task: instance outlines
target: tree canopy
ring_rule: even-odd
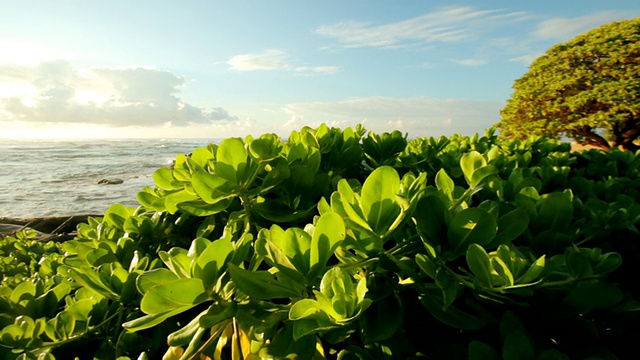
[[[529,71],[513,83],[514,92],[501,113],[501,122],[497,124],[502,136],[508,138],[525,138],[531,135],[543,135],[558,139],[564,135],[574,139],[581,144],[589,144],[607,149],[615,145],[634,151],[640,148],[634,141],[640,136],[640,17],[630,20],[610,23],[584,33],[567,42],[555,45],[530,65]]]

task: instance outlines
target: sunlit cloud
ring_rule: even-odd
[[[273,70],[281,70],[288,71],[292,70],[297,73],[308,75],[319,74],[333,74],[339,71],[339,67],[335,66],[296,66],[287,52],[281,50],[271,49],[260,53],[252,53],[237,55],[228,60],[226,64],[230,65],[230,70],[247,72],[248,71]]]
[[[0,104],[1,122],[21,121],[27,123],[48,123],[59,124],[72,123],[97,124],[103,126],[156,126],[160,125],[185,126],[192,124],[205,124],[223,120],[232,121],[238,119],[223,108],[218,107],[208,110],[193,105],[178,97],[185,84],[185,77],[150,67],[96,67],[75,69],[71,63],[65,60],[45,61],[37,65],[0,64]]]
[[[336,39],[348,47],[374,47],[397,48],[409,46],[418,43],[453,42],[466,41],[475,38],[486,28],[503,25],[531,18],[527,12],[506,12],[502,10],[476,10],[474,7],[447,7],[416,17],[402,21],[378,25],[365,22],[349,21],[318,27],[316,33],[323,36]]]
[[[459,133],[470,135],[477,132],[481,133],[487,128],[499,121],[499,111],[505,104],[501,101],[489,101],[465,99],[440,99],[424,97],[398,98],[378,96],[351,98],[336,102],[314,102],[289,104],[282,109],[291,116],[290,124],[332,122],[336,122],[346,126],[354,126],[359,123],[366,124],[367,129],[379,132],[386,131],[390,128],[397,128],[407,132],[414,137]]]
[[[596,13],[590,15],[572,18],[554,18],[543,21],[535,29],[534,34],[537,38],[546,39],[568,40],[579,34],[583,33],[600,25],[612,22],[618,20],[630,19],[634,16],[628,12],[618,11],[604,11]],[[636,16],[640,11],[636,11]]]
[[[275,70],[287,68],[286,60],[287,62],[288,57],[287,53],[281,50],[270,49],[260,53],[252,53],[237,55],[228,60],[227,63],[230,67],[231,70],[244,71],[269,70]]]
[[[44,61],[63,59],[69,59],[75,57],[72,53],[58,48],[54,48],[33,43],[23,42],[17,43],[4,41],[0,41],[0,64],[36,65]]]

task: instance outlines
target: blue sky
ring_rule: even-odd
[[[528,65],[550,47],[605,23],[640,16],[638,1],[426,1],[220,1],[17,1],[1,0],[0,27],[0,138],[148,137],[219,138],[272,132],[285,136],[292,130],[323,123],[342,128],[360,123],[377,132],[399,129],[413,137],[480,133],[499,120],[499,112],[511,94],[513,82],[527,71]]]

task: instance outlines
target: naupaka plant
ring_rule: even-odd
[[[115,204],[104,215],[79,226],[77,238],[62,244],[37,244],[27,232],[1,239],[3,277],[0,289],[0,357],[4,359],[102,358],[107,359],[270,359],[293,358],[386,359],[429,358],[518,359],[609,358],[624,357],[623,336],[635,335],[639,292],[629,269],[637,257],[640,187],[638,157],[620,151],[571,153],[565,143],[538,137],[525,140],[499,140],[490,129],[484,136],[459,136],[409,140],[399,132],[375,134],[360,127],[340,129],[323,126],[295,131],[285,141],[274,135],[226,139],[178,156],[173,167],[160,168],[154,173],[155,187],[143,189],[137,196],[141,206],[134,209]]]

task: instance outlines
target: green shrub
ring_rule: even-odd
[[[323,125],[316,129],[304,128],[284,141],[270,133],[257,138],[232,138],[194,150],[191,156],[177,155],[174,167],[158,169],[153,176],[157,187],[144,189],[137,195],[141,206],[135,209],[115,204],[103,215],[78,226],[78,237],[62,244],[37,244],[26,234],[1,240],[2,258],[0,359],[146,359],[278,359],[282,358],[397,359],[417,358],[522,359],[626,358],[627,339],[636,338],[639,303],[634,266],[638,258],[638,223],[640,219],[639,158],[623,151],[570,153],[568,144],[536,137],[523,141],[499,141],[491,130],[485,136],[408,139],[399,132],[366,135],[363,128],[341,130]]]

